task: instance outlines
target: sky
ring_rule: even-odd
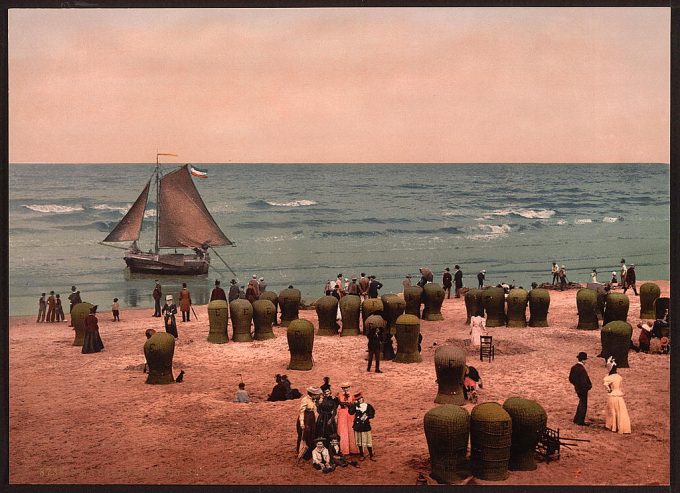
[[[180,161],[198,163],[415,163],[554,162],[559,163],[642,162],[669,163],[670,133],[670,8],[327,8],[319,9],[17,9],[9,10],[9,163],[154,163],[156,151],[178,153]]]

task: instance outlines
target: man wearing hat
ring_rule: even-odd
[[[176,338],[178,337],[175,314],[177,314],[177,306],[173,302],[173,297],[170,293],[166,297],[166,303],[162,308],[161,313],[164,313],[165,330]]]
[[[362,272],[358,283],[359,285],[359,292],[361,299],[362,303],[368,296],[368,291],[370,283],[370,279],[366,276],[366,274]]]
[[[248,286],[253,288],[254,294],[256,300],[259,299],[260,291],[259,285],[256,274],[253,274],[251,279],[248,284]]]
[[[261,294],[266,291],[267,285],[267,284],[265,281],[264,277],[260,277],[258,283],[259,289],[259,293]]]
[[[444,290],[446,294],[447,299],[450,299],[450,295],[452,284],[452,276],[450,272],[450,268],[446,266],[442,279],[442,285]]]
[[[161,308],[160,301],[162,297],[162,289],[160,284],[158,280],[155,280],[155,286],[152,294],[155,304],[155,311],[153,317],[161,317]]]
[[[405,277],[402,282],[403,288],[405,292],[405,289],[408,288],[412,287],[412,283],[411,280],[412,276],[410,274],[406,274]]]
[[[356,276],[352,276],[351,281],[348,286],[347,289],[347,294],[352,295],[358,295],[360,294],[359,287]]]
[[[382,288],[383,284],[376,280],[376,276],[375,275],[371,275],[370,277],[369,275],[370,283],[369,282],[368,297],[371,298],[378,298],[378,290]]]
[[[353,424],[353,418],[349,413],[349,408],[354,402],[354,398],[350,392],[351,382],[343,382],[340,386],[343,391],[335,396],[338,402],[337,417],[337,433],[339,437],[340,445],[340,449],[343,455],[354,454],[359,453],[356,443],[352,426]]]
[[[98,322],[96,315],[98,305],[95,305],[90,308],[90,312],[84,320],[85,333],[81,352],[84,354],[100,352],[104,347],[104,346],[99,333]]]
[[[220,286],[220,282],[219,280],[215,280],[215,287],[212,291],[211,294],[210,301],[218,300],[222,300],[226,301],[227,299],[226,293],[224,291]]]
[[[239,298],[240,290],[235,279],[231,279],[230,283],[231,285],[229,291],[228,298],[228,302],[234,301],[234,300]]]
[[[579,400],[578,406],[573,421],[576,424],[582,426],[589,426],[585,422],[585,418],[587,410],[587,405],[588,393],[592,386],[591,382],[585,367],[585,363],[587,359],[587,354],[584,352],[579,352],[577,356],[578,362],[571,368],[569,376],[569,381],[574,387]]]
[[[483,288],[485,277],[486,269],[485,271],[484,269],[480,271],[477,276],[478,282],[478,288],[481,289]]]
[[[373,406],[365,402],[361,392],[354,393],[355,403],[350,406],[349,410],[349,414],[354,415],[353,427],[355,438],[359,451],[361,462],[365,458],[363,449],[366,447],[368,451],[370,460],[374,460],[373,453],[373,449],[370,420],[374,418],[375,412]]]
[[[311,454],[312,458],[312,464],[315,469],[320,470],[324,473],[330,473],[335,469],[335,465],[331,463],[330,455],[328,449],[324,446],[324,437],[319,437],[314,440],[316,445]]]
[[[302,459],[307,460],[311,457],[312,450],[315,444],[315,436],[316,416],[315,412],[318,401],[322,393],[318,387],[311,386],[307,388],[307,394],[301,398],[300,403],[298,418],[296,422],[297,434],[297,442],[298,460]]]
[[[70,304],[69,309],[69,311],[70,315],[75,305],[76,286],[71,286],[71,292],[68,297],[69,303]],[[72,318],[69,323],[69,327],[73,326],[72,322]]]
[[[632,288],[636,296],[640,296],[636,289],[636,280],[635,265],[631,264],[626,271],[625,282],[623,289],[623,293],[625,294],[628,288]]]
[[[463,274],[459,265],[455,265],[454,281],[455,291],[455,295],[456,299],[461,297],[460,292],[463,286],[463,280],[462,282]]]

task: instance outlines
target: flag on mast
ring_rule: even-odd
[[[192,165],[189,165],[192,176],[195,176],[201,178],[208,178],[208,171],[203,169],[197,168]]]

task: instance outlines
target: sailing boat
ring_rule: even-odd
[[[102,242],[113,242],[132,241],[123,258],[131,272],[173,275],[200,275],[208,273],[210,262],[209,248],[217,246],[234,245],[223,233],[207,209],[191,177],[190,165],[187,164],[162,176],[158,156],[178,156],[174,154],[157,153],[155,170],[140,195],[129,210],[113,230]],[[144,252],[137,247],[151,184],[155,177],[156,188],[155,249]],[[161,249],[175,249],[177,248],[190,248],[194,250],[194,254],[174,253],[161,253]]]

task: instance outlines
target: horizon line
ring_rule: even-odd
[[[637,164],[652,165],[661,165],[670,166],[670,163],[662,162],[629,161],[621,162],[562,162],[556,161],[552,162],[230,162],[192,161],[196,163],[211,165],[317,165],[323,166],[332,165],[633,165]],[[151,162],[8,162],[9,165],[120,165],[141,165],[156,164]],[[190,164],[191,162],[185,162],[164,162],[159,164],[170,165]]]

